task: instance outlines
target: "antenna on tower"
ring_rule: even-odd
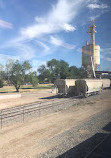
[[[92,24],[90,25],[95,25],[95,20],[93,19],[90,21],[88,21]]]
[[[96,33],[95,28],[96,28],[95,21],[94,19],[88,22],[91,24],[88,26],[88,31],[87,32],[88,34],[92,33],[92,31]]]
[[[96,21],[92,20],[90,21],[91,25],[88,26],[88,32],[86,33],[91,34],[92,34],[96,33],[95,28],[96,27],[95,22]]]

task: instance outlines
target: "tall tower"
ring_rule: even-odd
[[[93,21],[90,23],[92,23],[90,27],[89,25],[88,28],[91,29],[87,32],[90,34],[90,43],[91,45],[95,45],[95,32],[96,34],[95,27],[96,27]]]
[[[90,77],[94,76],[95,72],[95,71],[100,70],[100,47],[99,45],[95,45],[95,32],[96,34],[95,27],[96,27],[93,21],[90,26],[89,25],[88,29],[89,27],[88,34],[90,34],[90,42],[89,44],[87,40],[86,45],[87,46],[83,46],[82,49],[82,66],[85,67],[85,68],[88,72],[88,76]]]

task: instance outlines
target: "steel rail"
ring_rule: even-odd
[[[2,111],[2,116],[3,114],[10,114],[10,113],[13,113],[18,111],[18,112],[24,108],[25,110],[29,110],[29,109],[38,108],[38,107],[43,107],[43,106],[46,105],[45,103],[44,105],[40,106],[41,104],[35,104],[33,105],[32,103],[31,106],[28,107],[28,109],[27,109],[27,106],[22,106],[18,108],[13,109],[13,108],[10,108],[10,110],[9,109],[4,111],[4,110],[0,110],[0,111]],[[55,103],[50,103],[50,104],[47,104],[47,105],[50,105],[53,104],[54,105],[54,104],[61,103],[60,101]],[[62,101],[63,102],[63,101]],[[11,112],[10,112],[11,111]]]
[[[24,107],[31,107],[31,106],[41,105],[41,104],[45,104],[46,105],[46,102],[36,102],[36,103],[31,103],[32,104],[20,105],[15,107],[7,108],[6,109],[2,109],[2,111],[6,112],[5,111],[8,111],[8,110],[10,111],[11,110],[19,109]],[[59,101],[57,100],[57,102],[60,102],[60,100]],[[62,99],[61,101],[65,101]],[[51,100],[51,101],[55,101],[55,100]],[[50,104],[50,101],[48,102]],[[1,110],[0,111],[1,111]]]
[[[61,102],[58,102],[58,105],[57,103],[53,103],[53,105],[51,104],[47,104],[52,106],[45,106],[31,107],[28,109],[24,107],[24,109],[22,106],[22,109],[21,107],[19,111],[15,111],[7,113],[3,113],[3,111],[0,115],[1,118],[2,116],[2,120],[6,118],[9,118],[14,117],[19,115],[23,115],[23,111],[25,116],[26,113],[29,113],[39,110],[39,111],[45,109],[57,106],[61,104]],[[63,102],[64,104],[72,102],[72,100],[69,101],[69,98],[68,100],[64,102],[62,100],[62,104]]]
[[[109,135],[106,135],[104,139],[95,146],[84,158],[90,158],[92,153],[94,153],[97,148],[100,147],[101,144],[105,142],[105,140],[111,135],[107,134]]]

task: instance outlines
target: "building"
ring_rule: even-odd
[[[95,78],[95,71],[100,71],[100,47],[99,45],[95,45],[95,32],[96,34],[95,27],[96,27],[94,23],[92,23],[90,27],[89,25],[89,29],[88,33],[90,34],[90,42],[89,44],[87,40],[86,42],[86,46],[83,46],[82,49],[82,66],[87,70],[88,74],[89,77],[93,77],[94,76]]]

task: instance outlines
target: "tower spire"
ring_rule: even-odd
[[[89,29],[88,33],[90,34],[90,43],[91,45],[95,45],[95,32],[96,34],[95,27],[96,27],[95,22],[94,20],[90,21],[92,23],[90,24],[92,25],[88,26]]]
[[[82,66],[85,67],[88,73],[88,77],[96,76],[95,75],[95,71],[100,70],[100,47],[99,45],[95,45],[95,35],[96,31],[95,29],[96,25],[95,27],[95,23],[94,21],[90,21],[91,24],[90,24],[88,28],[89,28],[88,32],[90,35],[90,43],[86,42],[86,45],[82,47]]]

